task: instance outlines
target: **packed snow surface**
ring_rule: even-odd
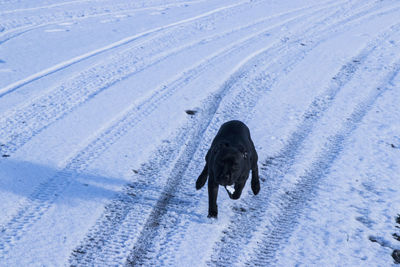
[[[395,264],[393,251],[400,249],[400,90],[400,2],[395,0],[302,1],[298,0],[137,0],[133,1],[111,0],[0,0],[0,266],[120,266],[390,266]],[[204,167],[206,153],[221,124],[232,119],[242,120],[248,125],[259,156],[261,191],[254,197],[248,181],[240,200],[230,200],[226,191],[219,189],[217,220],[207,218],[208,203],[207,186],[196,192],[194,183]]]

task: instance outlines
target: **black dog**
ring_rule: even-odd
[[[239,199],[249,175],[250,170],[252,171],[251,186],[253,192],[256,196],[260,189],[257,160],[258,156],[250,136],[250,132],[247,126],[241,121],[234,120],[224,123],[220,128],[209,149],[205,158],[206,164],[202,172],[196,182],[196,189],[198,190],[203,187],[209,176],[208,183],[209,206],[208,217],[217,217],[218,211],[216,203],[219,185],[224,186],[228,194],[231,199]]]

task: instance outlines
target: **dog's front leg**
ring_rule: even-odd
[[[217,202],[216,204],[217,200],[219,186],[216,182],[215,184],[213,177],[209,177],[208,182],[208,186],[209,204],[209,208],[208,217],[211,218],[217,218],[218,213]]]

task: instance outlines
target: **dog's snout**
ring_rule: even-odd
[[[229,173],[225,173],[227,174],[222,174],[218,177],[217,181],[220,185],[224,186],[228,185],[232,185],[233,183],[233,178],[231,174]]]
[[[229,176],[226,178],[227,184],[228,185],[232,185],[233,184],[233,180],[231,176]]]

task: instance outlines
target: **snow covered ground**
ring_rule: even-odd
[[[0,0],[0,266],[103,266],[114,265],[178,266],[395,266],[392,252],[400,249],[400,224],[396,223],[400,208],[400,2],[395,0],[308,1],[290,0],[138,0],[134,1],[112,0]],[[232,201],[222,189],[219,195],[219,219],[207,219],[208,199],[206,190],[195,191],[195,182],[205,163],[204,157],[212,139],[223,122],[232,119],[242,120],[249,126],[259,157],[261,188],[259,195],[253,196],[248,182],[240,200]]]

